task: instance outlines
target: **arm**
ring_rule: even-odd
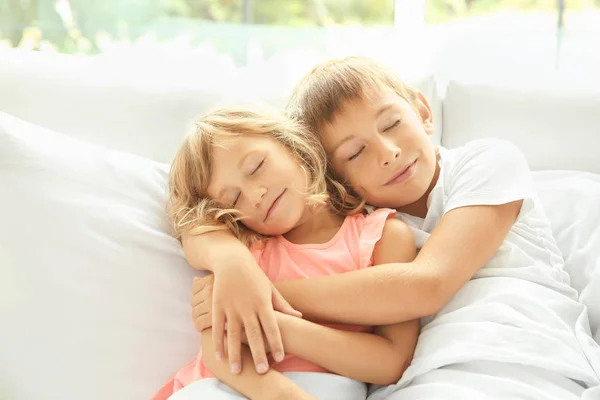
[[[420,328],[419,320],[377,327],[374,334],[370,333],[345,331],[316,324],[306,320],[279,314],[278,319],[285,347],[289,352],[316,364],[335,373],[364,382],[385,385],[396,383],[411,362]],[[387,220],[382,236],[374,249],[374,261],[378,263],[412,261],[415,257],[416,250],[412,232],[405,224],[397,220]]]
[[[256,370],[262,372],[269,367],[263,337],[263,332],[276,360],[282,360],[285,354],[274,311],[276,310],[293,315],[298,315],[277,291],[260,268],[249,249],[228,230],[218,230],[199,235],[183,235],[182,244],[187,261],[194,268],[214,271],[214,298],[211,324],[215,333],[213,337],[214,342],[212,348],[220,355],[224,354],[225,321],[234,329],[228,338],[229,344],[229,359],[232,365],[241,365],[241,347],[240,334],[242,330],[247,334],[254,358]],[[201,317],[194,308],[193,317],[196,325]]]
[[[182,245],[186,259],[191,266],[196,269],[214,272],[234,264],[244,264],[255,265],[256,263],[249,249],[228,230],[219,230],[197,235],[184,234],[182,237]]]
[[[242,361],[243,365],[242,372],[238,374],[233,374],[230,369],[227,361],[219,361],[214,357],[215,352],[213,347],[212,330],[208,329],[202,332],[202,337],[203,361],[210,371],[215,374],[217,378],[229,386],[242,394],[252,400],[257,399],[265,400],[270,399],[276,400],[281,399],[315,400],[289,379],[280,373],[271,369],[263,375],[258,374],[252,367],[253,361],[248,347],[244,346],[242,350]]]
[[[380,325],[415,319],[434,314],[492,257],[501,244],[520,212],[522,200],[499,205],[479,206],[467,206],[454,209],[445,214],[418,255],[414,262],[385,264],[366,269],[323,278],[277,282],[276,287],[292,305],[310,319],[336,321],[342,323],[358,323]]]
[[[285,347],[291,353],[318,365],[334,373],[368,383],[384,385],[389,385],[397,382],[411,362],[420,327],[418,320],[375,328],[375,333],[355,332],[335,329],[298,318],[280,314],[279,323]]]

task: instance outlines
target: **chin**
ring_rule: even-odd
[[[419,202],[425,195],[427,191],[425,188],[424,190],[420,191],[416,194],[410,197],[404,199],[400,202],[398,203],[401,203],[395,207],[404,207]]]
[[[289,232],[299,225],[298,221],[291,219],[287,219],[285,220],[277,220],[271,222],[272,226],[270,236],[276,236],[283,235]]]
[[[380,208],[390,208],[394,209],[404,207],[408,205],[412,204],[418,201],[423,195],[414,195],[414,196],[398,198],[379,198],[381,199],[371,201],[367,198],[367,204]]]
[[[366,204],[374,207],[381,208],[394,208],[399,207],[398,203],[390,199],[379,199],[375,200],[367,198],[366,200]]]

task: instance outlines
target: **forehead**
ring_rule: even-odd
[[[241,157],[249,151],[258,148],[270,147],[274,141],[274,139],[268,136],[248,135],[241,135],[237,136],[227,137],[216,139],[212,148],[212,154],[213,164],[217,161],[222,160],[223,156],[234,157]],[[227,158],[225,161],[229,161]]]
[[[335,146],[337,142],[346,136],[354,134],[354,131],[367,124],[371,124],[376,122],[382,111],[384,111],[389,107],[394,109],[410,107],[410,104],[393,90],[389,88],[374,88],[364,92],[361,96],[351,100],[348,100],[334,116],[331,121],[323,126],[321,130],[321,135],[323,144],[327,150]]]
[[[212,149],[210,178],[207,190],[209,196],[216,199],[220,193],[226,186],[235,185],[235,183],[243,172],[242,169],[248,162],[255,163],[267,155],[271,158],[276,159],[275,163],[282,165],[294,161],[292,153],[286,146],[273,137],[265,135],[259,136],[247,135],[249,136],[238,136],[224,139],[216,142]]]
[[[381,107],[392,104],[404,105],[405,104],[409,104],[391,88],[373,88],[366,90],[359,96],[344,103],[340,110],[335,115],[331,122],[333,124],[345,121],[357,115],[363,116],[364,114],[373,117],[380,111]]]
[[[238,136],[234,137],[224,138],[216,141],[211,150],[211,168],[210,179],[207,190],[209,196],[214,197],[221,190],[221,186],[235,173],[238,171],[240,163],[246,155],[256,150],[267,147],[270,141],[270,137],[254,136]]]

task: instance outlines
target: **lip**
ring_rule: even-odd
[[[384,184],[385,186],[404,183],[405,182],[412,177],[416,166],[417,158],[414,161],[407,165],[398,172],[393,175],[391,179]]]
[[[263,221],[263,222],[267,220],[270,216],[276,209],[280,203],[282,197],[286,191],[288,189],[284,189],[280,195],[275,198],[268,209],[265,217]]]

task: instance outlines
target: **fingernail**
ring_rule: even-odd
[[[237,374],[240,373],[241,369],[240,364],[236,363],[232,364],[231,365],[231,371],[233,374]]]
[[[195,282],[199,281],[200,278],[198,277],[194,277],[193,280]]]
[[[278,362],[283,361],[284,357],[284,354],[282,352],[278,352],[274,354],[274,360]]]
[[[266,372],[268,368],[268,366],[264,363],[262,363],[257,365],[256,369],[259,374],[262,374]]]
[[[217,351],[215,354],[216,359],[219,361],[223,360],[222,359],[222,355],[221,352]]]

